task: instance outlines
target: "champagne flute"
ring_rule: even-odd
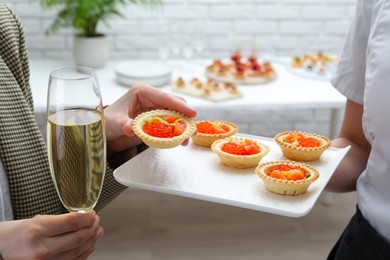
[[[93,209],[97,202],[101,192],[106,166],[106,151],[105,130],[102,101],[97,78],[93,69],[78,66],[60,68],[50,72],[47,101],[47,145],[51,174],[59,197],[66,209],[70,212],[87,212]]]

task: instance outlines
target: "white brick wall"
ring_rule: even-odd
[[[192,35],[197,38],[204,36],[204,49],[201,56],[214,58],[225,57],[238,48],[244,52],[250,52],[254,45],[259,53],[264,52],[275,54],[293,54],[321,50],[333,53],[338,53],[354,12],[356,0],[163,0],[163,6],[153,9],[128,4],[123,9],[126,18],[114,17],[109,21],[109,26],[100,24],[100,31],[108,34],[111,39],[111,58],[154,58],[159,56],[158,48],[164,34],[178,41],[171,29],[173,25],[182,25],[181,39],[185,39],[185,35]],[[52,21],[56,14],[56,10],[41,10],[38,0],[4,0],[12,8],[24,23],[30,56],[34,58],[71,58],[72,40],[72,30],[63,30],[55,35],[45,36],[44,31]]]

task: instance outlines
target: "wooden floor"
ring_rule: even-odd
[[[134,259],[139,260],[175,260],[210,259],[214,260],[259,259],[275,260],[290,259],[310,260],[325,259],[329,251],[338,238],[347,223],[354,212],[356,202],[355,193],[341,194],[332,194],[332,202],[330,206],[323,203],[327,197],[322,196],[313,209],[308,215],[300,218],[290,218],[192,199],[145,191],[128,189],[100,213],[101,223],[105,230],[105,236],[97,243],[97,250],[89,259],[96,260]]]

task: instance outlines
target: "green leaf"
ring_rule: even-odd
[[[41,7],[45,9],[49,9],[57,7],[59,10],[55,19],[46,32],[48,34],[53,34],[62,28],[73,28],[77,34],[83,35],[91,37],[99,35],[96,29],[99,23],[103,21],[107,23],[108,18],[115,16],[123,16],[120,11],[126,4],[130,4],[150,6],[158,5],[162,4],[162,0],[35,0],[40,2]]]

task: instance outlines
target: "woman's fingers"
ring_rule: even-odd
[[[128,118],[126,122],[122,125],[122,130],[125,135],[130,137],[134,135],[134,134],[132,126],[133,119],[132,118]]]
[[[60,235],[54,236],[50,238],[50,242],[52,250],[59,253],[68,251],[74,249],[80,248],[93,238],[97,236],[102,232],[102,228],[99,226],[100,222],[99,216],[95,215],[95,220],[92,226],[88,226],[72,232],[68,232]]]
[[[96,248],[95,247],[96,242],[102,237],[104,233],[103,229],[100,226],[94,236],[91,237],[86,241],[82,244],[81,244],[77,247],[63,252],[55,256],[55,259],[62,260],[62,259],[66,260],[71,259],[85,259],[94,252]]]
[[[196,117],[196,110],[188,106],[185,100],[181,97],[170,94],[158,89],[149,86],[145,84],[141,84],[133,87],[135,92],[131,93],[139,98],[134,99],[141,104],[139,106],[150,109],[164,108],[169,109],[180,112],[187,116],[192,117]]]
[[[51,216],[45,215],[39,215],[32,218],[38,223],[44,227],[47,231],[46,236],[54,236],[65,233],[79,230],[85,227],[91,227],[95,223],[96,219],[96,215],[95,211],[91,211],[87,213],[70,213],[59,215]]]

